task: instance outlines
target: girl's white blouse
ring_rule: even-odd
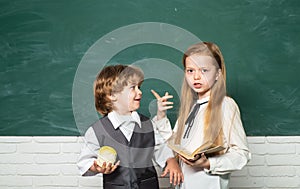
[[[210,162],[210,169],[206,170],[194,168],[182,162],[180,162],[181,167],[184,174],[184,181],[180,188],[185,189],[223,189],[229,189],[229,183],[230,173],[236,170],[241,170],[247,163],[251,157],[248,146],[245,132],[241,121],[239,109],[237,105],[233,99],[229,97],[225,97],[222,104],[223,120],[224,143],[225,147],[228,147],[226,153],[222,155],[208,158]],[[188,150],[192,152],[203,143],[203,127],[204,113],[208,103],[201,105],[190,132],[189,137],[181,140],[181,144]],[[210,100],[207,97],[206,99],[198,100],[197,103],[201,103]],[[177,122],[172,132],[177,132]],[[186,125],[184,131],[185,133]]]

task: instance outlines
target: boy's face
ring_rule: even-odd
[[[140,106],[140,102],[142,97],[142,92],[140,89],[140,84],[136,83],[129,83],[128,85],[124,87],[122,91],[113,95],[115,99],[115,101],[113,101],[115,109],[114,110],[121,115],[130,115],[132,111],[133,111],[137,110]]]

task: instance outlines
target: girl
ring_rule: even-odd
[[[223,56],[217,45],[209,42],[201,42],[190,47],[183,56],[184,74],[184,78],[182,86],[181,101],[179,112],[179,116],[173,131],[173,142],[191,152],[200,146],[210,141],[215,145],[220,145],[226,148],[222,151],[206,158],[205,154],[201,154],[201,158],[195,161],[190,161],[179,155],[180,163],[184,177],[184,181],[180,188],[189,189],[229,189],[230,172],[242,169],[250,159],[250,153],[247,145],[247,141],[240,117],[239,109],[234,100],[226,95],[226,73]],[[167,99],[161,98],[154,92],[152,93],[159,99],[157,103],[165,103]]]

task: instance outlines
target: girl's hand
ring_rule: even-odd
[[[159,97],[161,96],[153,90],[151,90],[152,94],[156,97],[157,101],[157,120],[159,120],[165,117],[166,115],[166,111],[169,109],[173,108],[173,102],[169,102],[168,100],[172,98],[173,98],[173,96],[168,94],[168,92],[167,91],[163,97]]]
[[[205,169],[210,169],[210,163],[208,159],[207,158],[203,152],[201,155],[201,158],[197,159],[199,160],[194,161],[190,161],[182,156],[180,155],[179,154],[179,158],[185,163],[193,167],[195,167]]]
[[[95,160],[93,165],[91,166],[90,170],[93,172],[105,174],[109,174],[116,170],[116,169],[120,163],[120,161],[119,161],[114,165],[113,165],[110,163],[107,165],[105,161],[102,166],[99,166],[96,160]]]
[[[174,185],[178,185],[183,182],[184,178],[183,174],[180,168],[176,159],[174,158],[169,158],[167,161],[167,165],[164,170],[164,171],[161,176],[163,177],[167,175],[169,172],[170,182],[170,183]]]

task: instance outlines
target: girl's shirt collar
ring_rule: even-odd
[[[199,104],[209,101],[210,97],[209,95],[208,97],[207,97],[200,99],[199,99],[195,102]]]

